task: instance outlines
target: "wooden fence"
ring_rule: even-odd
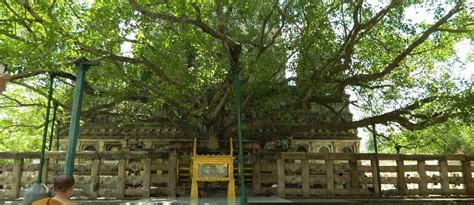
[[[474,196],[473,168],[474,156],[468,155],[396,155],[382,154],[378,155],[380,179],[377,175],[376,160],[374,154],[349,154],[333,153],[323,154],[290,152],[276,153],[265,152],[253,155],[251,163],[247,163],[246,170],[251,169],[252,174],[246,176],[247,185],[253,195],[277,195],[281,197],[358,196],[368,197],[391,196],[409,197],[414,196],[426,197],[433,196]],[[76,180],[76,190],[74,197],[81,199],[116,198],[121,199],[126,198],[167,197],[175,197],[179,184],[177,178],[178,156],[177,152],[167,153],[139,152],[78,152],[76,156],[74,176]],[[0,199],[17,199],[22,197],[25,190],[33,184],[36,180],[39,168],[39,153],[0,153]],[[43,179],[50,185],[54,176],[63,173],[65,152],[47,152]]]

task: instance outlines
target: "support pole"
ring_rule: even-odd
[[[244,169],[243,145],[242,139],[241,120],[240,94],[240,71],[235,64],[236,63],[232,63],[232,71],[234,75],[235,98],[236,109],[237,121],[237,131],[238,137],[239,153],[239,168],[240,190],[240,205],[244,205],[248,204],[245,186]]]
[[[37,180],[33,185],[26,190],[23,196],[23,200],[22,205],[29,205],[33,202],[40,199],[45,198],[51,196],[48,187],[43,183],[43,169],[45,168],[44,163],[46,145],[46,141],[49,122],[49,118],[52,98],[53,91],[54,77],[52,74],[50,77],[49,86],[47,106],[46,108],[45,123],[42,141],[42,145],[41,149],[39,171],[38,175]],[[15,172],[15,168],[13,173],[17,173],[21,174],[21,165],[24,161],[22,160],[15,164],[19,165],[20,169]],[[20,192],[17,192],[12,189],[14,194],[18,194]],[[19,187],[14,187],[19,189]],[[19,196],[14,196],[17,197]]]
[[[56,142],[55,146],[56,144],[55,149],[57,151],[59,151],[59,146],[60,148],[59,143],[59,139],[60,137],[58,133],[56,136]],[[62,127],[60,125],[61,121],[58,121],[58,130],[59,128],[60,127]]]
[[[378,197],[382,197],[381,183],[380,170],[378,154],[377,137],[376,127],[374,123],[372,126],[372,130],[374,147],[374,153],[376,170],[377,180],[378,183],[376,184],[378,187],[379,192],[378,193]]]
[[[75,157],[76,151],[77,139],[79,134],[80,124],[80,114],[82,105],[84,85],[85,83],[85,76],[88,69],[92,66],[99,64],[96,62],[91,62],[84,58],[80,58],[75,61],[77,70],[76,81],[76,85],[74,97],[73,101],[71,118],[68,137],[68,142],[67,149],[65,166],[64,173],[67,175],[72,176],[73,174]]]
[[[53,140],[55,127],[55,121],[56,121],[58,105],[56,104],[54,104],[53,109],[53,119],[50,121],[52,122],[49,139],[49,144],[48,151],[51,151],[52,149]]]
[[[40,164],[38,177],[36,182],[38,183],[42,183],[42,179],[43,173],[45,153],[46,145],[46,141],[48,133],[49,120],[50,116],[51,104],[53,92],[54,76],[52,75],[50,76],[49,85],[48,98],[46,110],[45,121],[44,129],[43,134],[41,151],[40,158]]]

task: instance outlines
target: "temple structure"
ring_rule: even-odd
[[[176,171],[176,194],[182,196],[188,196],[191,192],[191,173],[194,139],[175,127],[164,118],[154,117],[154,121],[133,122],[125,123],[120,121],[118,116],[106,112],[102,114],[96,114],[83,117],[84,124],[81,126],[76,151],[95,151],[99,152],[110,151],[145,151],[149,153],[172,153],[177,156]],[[267,161],[260,154],[268,151],[272,153],[297,152],[328,153],[359,153],[360,140],[354,131],[343,132],[335,132],[323,129],[314,129],[289,135],[283,134],[277,130],[310,123],[344,121],[352,121],[352,115],[347,106],[342,103],[335,103],[326,108],[315,103],[307,110],[301,109],[271,117],[271,122],[257,129],[244,131],[243,142],[245,167],[244,172],[246,184],[254,184],[253,179],[255,163],[262,160]],[[198,154],[209,155],[219,155],[229,152],[229,147],[222,146],[218,150],[208,149],[209,140],[198,137],[197,149]],[[59,138],[54,142],[53,147],[57,147],[59,151],[66,151],[68,129],[60,129]],[[211,183],[212,193],[225,190],[219,183]],[[289,183],[301,186],[302,179],[290,178]],[[246,119],[253,117],[261,118],[260,113],[245,115]],[[229,141],[220,139],[219,144],[224,145],[230,145]],[[267,139],[270,137],[275,140],[265,142],[254,139]],[[237,161],[235,161],[234,174],[238,173]],[[276,169],[272,169],[272,176],[276,174]],[[260,188],[253,188],[257,192],[262,192]],[[140,163],[137,161],[132,161],[127,164]],[[233,156],[237,156],[237,150],[234,150]],[[168,163],[164,161],[156,161],[155,163]],[[238,146],[234,137],[234,147]],[[200,196],[208,195],[200,192]],[[270,183],[265,186],[272,186]]]
[[[327,152],[334,153],[359,153],[360,140],[355,131],[338,132],[322,129],[314,129],[304,132],[281,136],[271,136],[276,140],[263,144],[251,139],[257,139],[268,136],[275,132],[277,127],[294,126],[300,124],[304,124],[318,122],[352,121],[353,116],[347,106],[341,103],[337,103],[331,104],[331,109],[314,103],[309,110],[296,110],[279,117],[275,117],[269,125],[255,130],[248,131],[252,136],[243,136],[246,148],[255,149],[323,153]],[[134,151],[144,151],[167,152],[178,147],[191,149],[193,139],[174,127],[164,119],[155,118],[154,121],[122,123],[117,120],[117,117],[111,114],[96,114],[92,116],[87,116],[83,119],[85,123],[81,126],[78,141],[77,151],[118,151],[124,149]],[[67,132],[67,126],[63,126],[59,131],[59,139],[53,142],[53,147],[57,147],[61,150],[66,150]]]

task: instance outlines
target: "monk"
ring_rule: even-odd
[[[75,181],[74,181],[73,177],[66,175],[61,175],[54,178],[54,180],[53,189],[55,193],[54,197],[47,198],[39,200],[36,201],[31,204],[33,205],[77,205],[77,204],[71,201],[70,198],[73,194]]]

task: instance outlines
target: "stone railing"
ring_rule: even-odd
[[[376,176],[377,171],[375,155],[371,154],[346,154],[334,153],[330,154],[298,153],[285,152],[287,153],[262,153],[257,160],[261,163],[255,163],[253,170],[253,190],[255,194],[266,195],[277,195],[281,197],[290,197],[299,196],[303,197],[324,196],[396,196],[419,196],[423,197],[430,196],[474,196],[474,182],[472,178],[473,174],[474,156],[462,155],[396,155],[382,154],[378,155],[380,179]]]
[[[74,177],[76,181],[76,187],[74,197],[81,199],[114,198],[122,199],[130,197],[171,196],[176,196],[176,164],[177,162],[176,153],[122,152],[80,152],[76,154],[76,160],[74,170]],[[26,189],[36,182],[39,168],[39,153],[0,153],[0,199],[17,199],[22,197]],[[45,154],[46,162],[44,165],[43,178],[47,185],[51,186],[53,177],[64,172],[65,152],[51,152]]]
[[[248,159],[246,177],[247,185],[251,185],[253,195],[277,195],[281,197],[354,196],[376,197],[381,196],[393,196],[397,197],[416,196],[424,197],[435,196],[474,196],[474,183],[473,177],[474,156],[468,155],[396,155],[382,154],[378,155],[380,180],[377,176],[376,157],[372,154],[349,154],[333,153],[323,154],[290,152],[278,153],[261,152]],[[78,152],[76,156],[74,175],[76,182],[76,190],[74,196],[79,199],[111,199],[158,197],[175,197],[179,185],[177,178],[178,158],[176,153],[130,152]],[[25,190],[35,182],[38,174],[39,166],[39,153],[0,153],[0,199],[18,199],[22,197]],[[46,156],[43,174],[46,184],[50,186],[54,177],[64,171],[65,152],[48,152]],[[187,190],[182,194],[189,194]]]

